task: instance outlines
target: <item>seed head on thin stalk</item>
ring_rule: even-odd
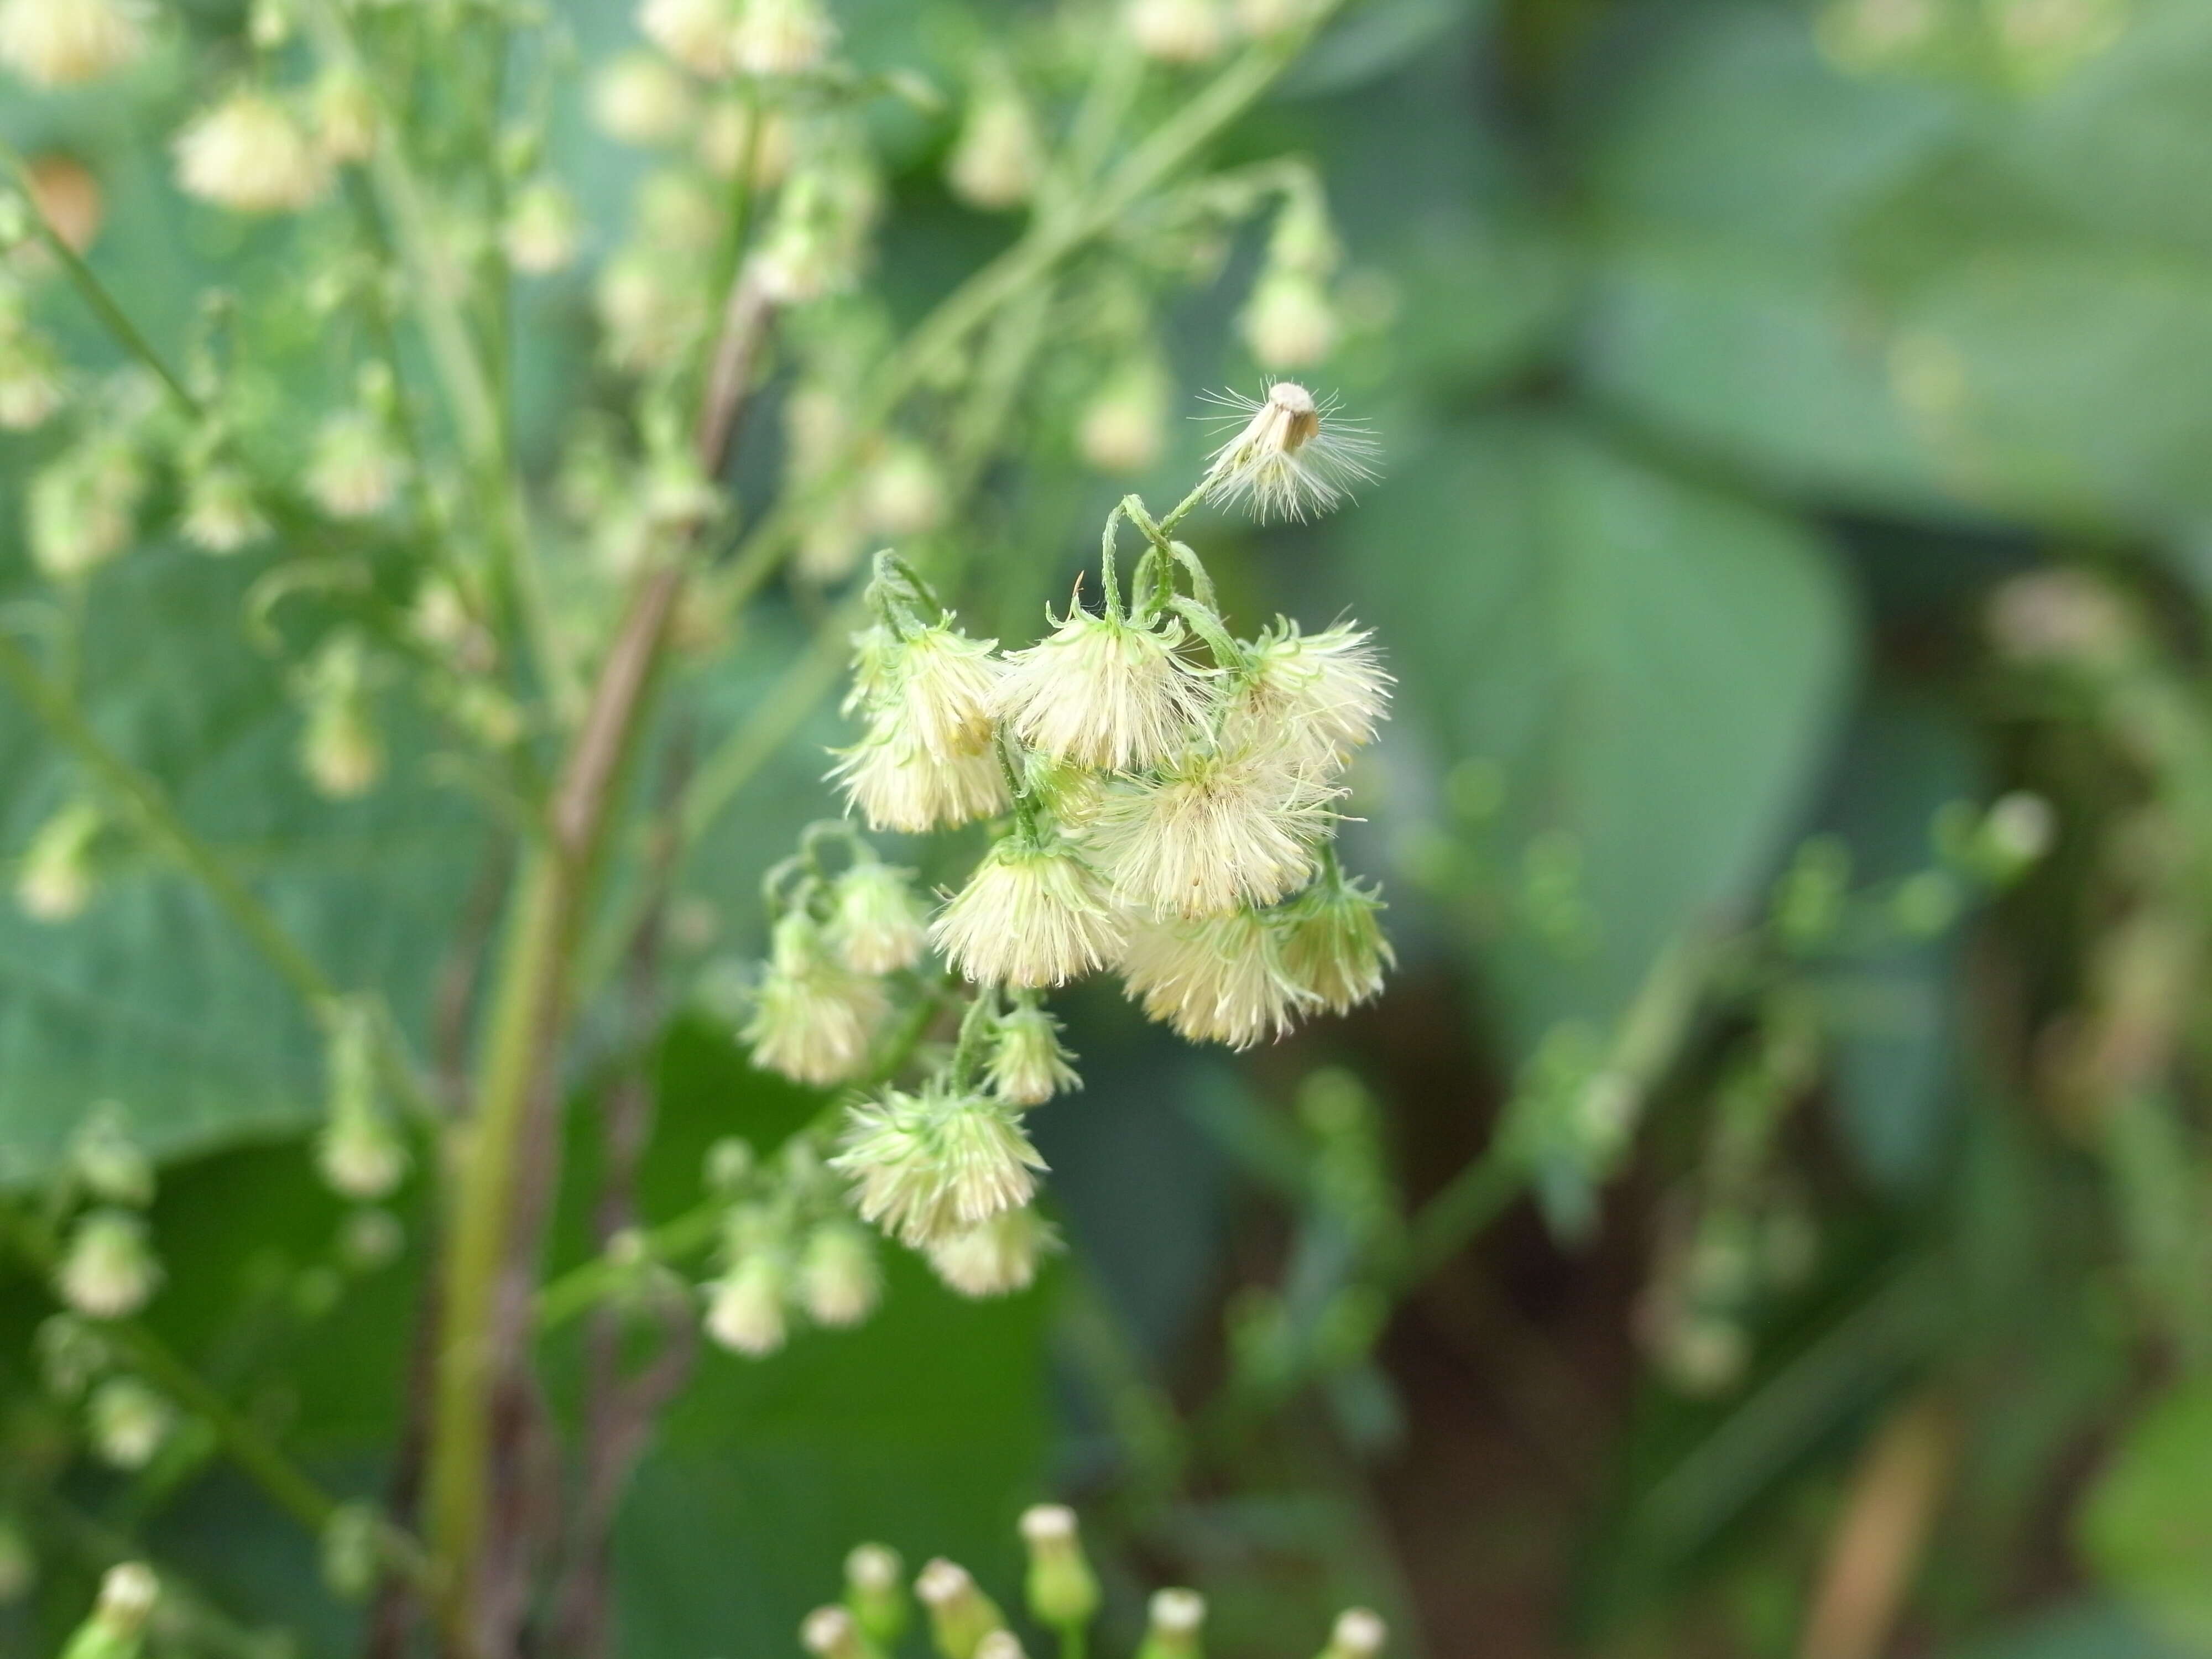
[[[513,269],[526,276],[546,276],[568,268],[577,253],[581,231],[580,213],[571,193],[558,181],[548,176],[526,180],[514,191],[501,232],[501,246]]]
[[[1277,381],[1259,401],[1231,392],[1213,398],[1241,427],[1216,451],[1202,488],[1207,501],[1249,511],[1257,520],[1299,520],[1334,509],[1355,486],[1373,480],[1375,448],[1371,435],[1337,416],[1335,399],[1318,400],[1307,388],[1292,381]]]
[[[913,1095],[892,1089],[853,1109],[842,1151],[830,1166],[854,1180],[859,1212],[915,1249],[938,1244],[1009,1210],[1028,1204],[1036,1192],[1035,1172],[1047,1167],[1021,1128],[1014,1108],[959,1089],[940,1078]]]

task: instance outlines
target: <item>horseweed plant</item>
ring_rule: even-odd
[[[1107,518],[1098,568],[1024,649],[969,636],[954,612],[973,553],[1036,540],[988,487],[1009,461],[1071,452],[1096,472],[1140,474],[1167,455],[1178,375],[1159,342],[1170,286],[1215,270],[1228,234],[1264,218],[1260,270],[1237,328],[1257,371],[1305,377],[1337,344],[1340,249],[1314,170],[1289,158],[1194,177],[1205,149],[1292,63],[1337,0],[1078,2],[963,58],[951,99],[915,73],[861,69],[822,0],[642,0],[635,45],[592,63],[581,100],[601,136],[645,157],[626,234],[595,224],[566,176],[555,112],[580,56],[560,23],[497,1],[254,0],[234,23],[132,0],[0,0],[0,67],[39,92],[103,81],[173,100],[161,154],[181,214],[296,254],[149,330],[108,286],[98,244],[108,200],[82,163],[0,146],[0,425],[28,462],[21,513],[32,593],[8,607],[0,677],[50,739],[56,787],[14,860],[18,908],[40,927],[99,929],[110,875],[141,849],[190,878],[291,993],[324,1060],[313,1166],[347,1211],[334,1246],[291,1300],[310,1319],[404,1255],[410,1188],[434,1185],[434,1266],[405,1505],[337,1500],[138,1320],[191,1265],[159,1255],[149,1130],[177,1117],[155,1098],[91,1109],[9,1230],[61,1304],[36,1337],[37,1374],[96,1458],[164,1489],[217,1446],[323,1537],[325,1577],[468,1659],[538,1650],[606,1651],[603,1597],[538,1610],[535,1586],[599,1583],[612,1509],[562,1528],[533,1497],[543,1460],[508,1433],[543,1334],[586,1315],[609,1352],[655,1316],[679,1374],[693,1329],[744,1356],[868,1317],[884,1291],[873,1224],[971,1297],[1019,1290],[1055,1245],[1023,1114],[1080,1085],[1048,994],[1100,972],[1185,1038],[1243,1048],[1375,996],[1390,961],[1376,894],[1338,863],[1347,763],[1384,717],[1391,682],[1368,635],[1349,623],[1237,633],[1182,526],[1201,507],[1291,520],[1332,510],[1371,471],[1369,440],[1297,380],[1224,402],[1222,438],[1195,489],[1160,518],[1131,494]],[[234,859],[83,702],[87,641],[125,609],[135,564],[232,603],[284,710],[305,814],[353,812],[400,787],[449,786],[480,807],[485,900],[438,940],[450,969],[437,988],[346,979],[309,896]],[[684,880],[702,839],[805,718],[849,635],[857,732],[830,774],[848,805],[766,878],[768,961],[749,986],[741,1034],[760,1066],[835,1095],[814,1125],[771,1151],[718,1145],[696,1208],[655,1226],[635,1217],[634,1168],[653,1115],[636,1055],[684,999]],[[945,184],[967,210],[1027,216],[1028,228],[902,335],[872,270],[892,196],[876,116],[938,124]],[[651,714],[724,653],[743,610],[782,574],[819,641],[696,767]],[[569,1094],[600,1093],[608,1164],[592,1255],[540,1284]],[[558,292],[593,333],[595,369],[538,464],[520,429],[538,299]],[[137,1568],[113,1573],[71,1659],[120,1659],[180,1601]],[[1090,1615],[1070,1523],[1033,1515],[1040,1619],[1068,1631]],[[642,1445],[620,1377],[599,1376],[583,1465],[617,1494]],[[878,837],[949,832],[984,843],[957,890],[934,902]],[[921,1586],[950,1659],[1007,1651],[940,1563]],[[866,1653],[886,1638],[866,1598],[808,1626],[817,1651]],[[106,331],[121,368],[73,362],[52,313],[72,300]],[[781,468],[738,466],[746,416],[763,388],[782,422]],[[1195,1652],[1197,1615],[1172,1592],[1157,1607],[1147,1656]],[[0,1510],[0,1567],[30,1546]]]

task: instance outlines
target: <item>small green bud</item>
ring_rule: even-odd
[[[77,1176],[91,1195],[103,1202],[143,1208],[152,1201],[156,1183],[152,1163],[130,1137],[123,1110],[118,1103],[109,1100],[95,1106],[72,1140],[71,1158]]]
[[[907,1627],[910,1611],[903,1589],[903,1563],[896,1550],[878,1543],[863,1543],[849,1553],[845,1564],[846,1602],[866,1638],[883,1649],[893,1648]]]
[[[830,1604],[816,1609],[803,1621],[799,1633],[802,1645],[818,1659],[878,1659],[878,1653],[848,1607]]]
[[[981,1592],[967,1570],[941,1557],[927,1563],[914,1586],[929,1616],[934,1644],[943,1659],[977,1659],[977,1651],[985,1638],[1005,1628],[1005,1619],[997,1606]]]
[[[356,1503],[342,1505],[333,1511],[323,1527],[319,1542],[319,1563],[323,1579],[334,1595],[345,1601],[356,1602],[364,1599],[375,1587],[381,1564],[381,1521],[375,1509],[368,1504]]]
[[[1018,1525],[1030,1557],[1026,1588],[1030,1612],[1041,1622],[1059,1628],[1087,1626],[1098,1612],[1101,1598],[1099,1583],[1082,1549],[1074,1512],[1063,1505],[1035,1505],[1024,1514]]]
[[[1173,1587],[1158,1591],[1150,1601],[1148,1630],[1135,1659],[1200,1659],[1202,1652],[1201,1632],[1206,1613],[1206,1601],[1197,1591]]]
[[[115,1377],[98,1386],[87,1405],[87,1428],[95,1453],[102,1462],[122,1471],[144,1468],[160,1451],[177,1424],[175,1410],[164,1397],[133,1377]]]
[[[159,1583],[149,1569],[139,1563],[126,1563],[111,1569],[104,1577],[95,1609],[64,1649],[62,1659],[135,1659],[140,1650],[142,1634],[159,1595]]]

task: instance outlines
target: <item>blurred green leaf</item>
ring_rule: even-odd
[[[2153,1405],[2128,1431],[2079,1516],[2082,1547],[2106,1583],[2148,1618],[2198,1652],[2212,1651],[2212,1384],[2200,1379],[2184,1384]]]
[[[2011,1630],[1950,1650],[1952,1659],[2186,1659],[2188,1650],[2174,1647],[2119,1610],[2095,1601],[2085,1601],[2043,1615]]]
[[[461,909],[479,843],[475,811],[423,775],[422,733],[394,696],[385,699],[383,717],[409,728],[391,744],[400,761],[382,787],[356,803],[326,803],[303,780],[295,755],[301,724],[276,667],[246,641],[240,617],[252,569],[162,545],[134,550],[90,587],[81,676],[88,717],[111,744],[159,781],[184,820],[222,853],[340,989],[382,991],[403,1025],[420,1033],[450,919]],[[309,1123],[321,1111],[321,1044],[300,1001],[196,886],[119,824],[109,838],[114,860],[82,915],[58,925],[33,921],[9,901],[0,913],[0,1181],[23,1182],[52,1164],[88,1104],[115,1098],[148,1150],[167,1157]],[[11,698],[0,697],[0,769],[13,783],[0,834],[12,851],[82,784],[73,765]]]
[[[1498,929],[1479,942],[1516,1031],[1526,1041],[1565,1017],[1609,1018],[1627,1002],[1666,939],[1739,902],[1795,812],[1826,746],[1852,670],[1853,608],[1820,538],[1790,518],[1663,471],[1564,421],[1498,421],[1465,427],[1394,463],[1394,477],[1338,532],[1370,619],[1382,627],[1402,684],[1402,718],[1445,767],[1470,757],[1497,769],[1503,795],[1496,817],[1465,830],[1498,866],[1524,925]]]

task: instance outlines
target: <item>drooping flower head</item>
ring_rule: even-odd
[[[839,763],[830,774],[872,830],[919,834],[992,816],[1005,807],[1008,799],[1004,773],[996,756],[988,751],[943,759],[932,757],[917,738],[903,732],[872,731],[860,744],[838,752]]]
[[[269,535],[270,524],[259,507],[252,478],[240,466],[212,460],[194,471],[186,480],[186,501],[179,527],[185,538],[206,552],[220,556],[235,552]]]
[[[797,1286],[800,1298],[814,1322],[830,1328],[857,1325],[872,1312],[881,1295],[881,1275],[871,1237],[849,1222],[833,1221],[817,1228],[808,1239],[799,1260]]]
[[[1004,1296],[1028,1288],[1034,1282],[1042,1261],[1060,1248],[1059,1233],[1029,1206],[1005,1212],[980,1225],[955,1234],[928,1249],[930,1266],[949,1288],[972,1299]]]
[[[1109,770],[1129,769],[1163,761],[1182,745],[1204,703],[1202,688],[1179,650],[1183,637],[1179,623],[1146,628],[1116,614],[1094,614],[1074,605],[1044,641],[1010,655],[997,700],[1000,713],[1024,743],[1053,758]]]
[[[712,79],[728,71],[733,15],[729,0],[644,0],[637,10],[639,29],[664,52],[696,75]]]
[[[871,857],[857,860],[838,877],[832,888],[830,938],[843,964],[859,974],[881,975],[912,968],[921,957],[926,941],[927,919],[908,872]]]
[[[1309,635],[1293,622],[1280,619],[1250,647],[1249,663],[1237,674],[1224,710],[1224,739],[1231,744],[1275,741],[1316,764],[1340,761],[1350,750],[1372,742],[1377,724],[1386,716],[1393,678],[1382,669],[1370,634],[1346,622]]]
[[[887,702],[895,699],[902,725],[931,756],[942,760],[978,754],[988,748],[994,728],[992,707],[998,676],[995,640],[975,640],[957,630],[949,617],[895,641],[884,672]]]
[[[89,1211],[76,1222],[55,1275],[55,1287],[62,1300],[73,1310],[94,1320],[126,1317],[143,1308],[161,1283],[161,1269],[149,1244],[144,1221],[129,1212],[110,1207]]]
[[[1060,985],[1105,964],[1119,945],[1121,926],[1103,881],[1076,849],[1061,840],[1042,842],[1019,831],[997,843],[933,926],[933,939],[955,967],[974,982],[1026,988]]]
[[[1381,994],[1385,969],[1395,963],[1395,953],[1382,933],[1378,917],[1382,906],[1378,892],[1344,878],[1331,860],[1315,885],[1281,908],[1283,964],[1292,981],[1331,1012],[1341,1014]]]
[[[1337,418],[1334,401],[1319,402],[1304,386],[1279,380],[1258,402],[1231,393],[1216,398],[1243,425],[1215,453],[1206,482],[1206,498],[1215,503],[1249,510],[1257,520],[1297,520],[1333,510],[1353,486],[1373,479],[1373,442],[1364,432]]]
[[[1192,1041],[1212,1041],[1239,1048],[1286,1034],[1298,1014],[1316,1000],[1290,973],[1279,939],[1263,915],[1248,908],[1206,921],[1154,922],[1134,929],[1123,957],[1122,971],[1128,994],[1140,1001],[1146,1013]]]
[[[726,1351],[757,1358],[781,1349],[787,1337],[786,1309],[787,1274],[782,1264],[775,1255],[763,1252],[748,1255],[708,1288],[708,1305],[703,1326],[711,1340]]]
[[[1020,1000],[998,1019],[985,1071],[994,1093],[1011,1104],[1024,1107],[1041,1105],[1061,1092],[1080,1088],[1080,1079],[1060,1040],[1060,1024],[1035,998]]]
[[[732,62],[740,73],[763,76],[799,76],[820,66],[836,40],[836,27],[817,0],[742,0],[731,46]]]
[[[855,1183],[855,1201],[860,1214],[915,1248],[929,1248],[1031,1200],[1043,1162],[1023,1132],[1013,1108],[939,1080],[912,1095],[894,1089],[853,1109],[842,1152],[830,1164]]]
[[[753,1015],[741,1033],[759,1065],[803,1083],[825,1087],[852,1079],[866,1065],[870,1048],[888,1006],[878,981],[852,970],[833,955],[815,919],[800,909],[785,916],[776,924],[767,969],[756,993]]]
[[[1314,845],[1329,831],[1332,790],[1297,759],[1248,745],[1191,749],[1152,777],[1124,784],[1109,794],[1090,833],[1103,852],[1117,894],[1128,902],[1162,915],[1195,919],[1225,915],[1243,905],[1267,905],[1304,884],[1316,868]]]
[[[300,121],[277,100],[250,88],[234,92],[193,119],[175,139],[179,183],[185,192],[234,211],[257,214],[298,211],[319,199],[329,183],[328,163]]]
[[[144,52],[146,8],[137,0],[0,0],[0,59],[25,79],[45,87],[75,85],[94,79],[134,63]]]

